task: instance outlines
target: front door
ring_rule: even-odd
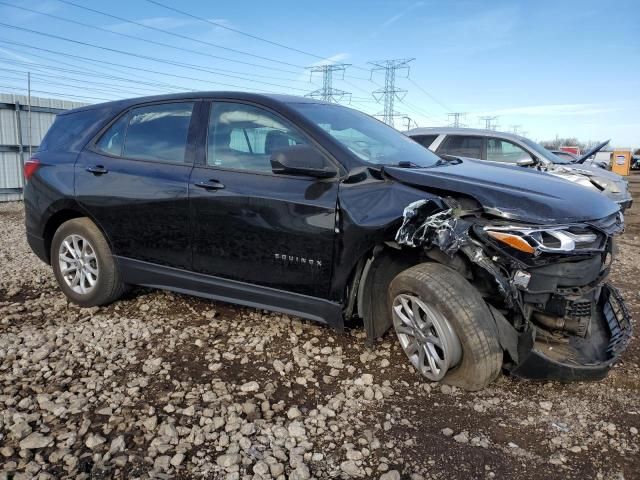
[[[91,215],[106,234],[115,255],[181,268],[191,268],[191,252],[189,226],[188,183],[193,164],[193,149],[188,149],[194,108],[202,103],[181,101],[136,107],[122,114],[93,145],[83,151],[76,163],[75,184],[77,202]]]
[[[322,298],[328,298],[332,264],[338,184],[336,179],[320,180],[308,177],[273,174],[269,157],[274,150],[292,145],[310,143],[303,134],[276,113],[251,104],[216,101],[211,107],[206,145],[190,179],[191,227],[193,238],[193,269],[197,272]]]

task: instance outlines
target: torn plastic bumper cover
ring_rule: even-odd
[[[436,247],[450,257],[459,252],[494,278],[503,303],[504,316],[495,308],[489,304],[498,328],[500,343],[510,359],[504,366],[515,375],[533,379],[577,380],[595,380],[603,378],[627,347],[632,333],[631,318],[617,289],[603,282],[609,270],[595,254],[592,259],[565,263],[551,260],[547,266],[526,269],[507,258],[502,258],[484,245],[482,241],[472,235],[475,217],[466,217],[443,201],[423,200],[412,203],[405,208],[403,222],[394,239],[400,245],[430,249]],[[588,284],[572,285],[573,288],[562,288],[554,277],[548,282],[545,276],[551,272],[566,282],[571,270],[585,282],[584,269],[594,270],[593,281]],[[532,291],[528,284],[533,275],[533,279],[543,279],[549,290],[542,294]],[[533,282],[531,287],[539,285]]]

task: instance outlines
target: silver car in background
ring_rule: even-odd
[[[514,134],[481,129],[445,127],[436,128],[415,128],[404,133],[427,148],[441,155],[448,155],[478,159],[488,162],[517,165],[523,167],[534,168],[601,192],[620,205],[622,210],[631,207],[632,200],[627,181],[621,176],[593,165],[586,165],[558,157],[537,143],[527,138]]]

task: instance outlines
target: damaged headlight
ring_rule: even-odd
[[[603,237],[583,226],[577,225],[568,225],[566,226],[540,227],[518,226],[486,226],[482,228],[486,234],[497,241],[522,252],[536,255],[543,252],[550,253],[567,253],[601,249]]]
[[[612,193],[619,193],[622,191],[620,187],[616,182],[607,180],[601,178],[597,178],[591,177],[590,181],[600,189],[604,191],[608,191]]]

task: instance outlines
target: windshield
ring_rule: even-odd
[[[361,112],[338,105],[334,105],[307,103],[297,103],[290,106],[309,120],[323,129],[360,159],[365,162],[378,165],[400,165],[405,163],[410,166],[423,167],[430,167],[443,162],[439,157],[403,134],[379,121]]]
[[[572,162],[566,159],[560,157],[554,154],[537,143],[527,138],[520,139],[528,146],[544,159],[555,164],[571,164]]]

